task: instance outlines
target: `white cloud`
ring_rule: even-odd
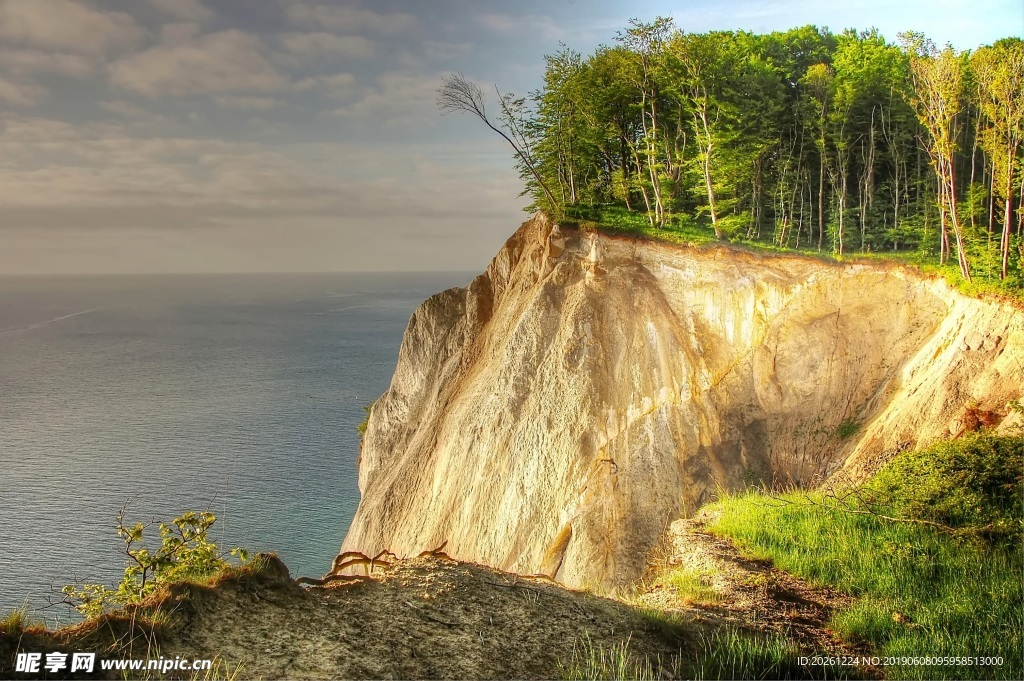
[[[113,85],[150,97],[159,97],[163,95],[262,93],[277,91],[286,86],[287,82],[264,55],[263,45],[258,37],[235,29],[209,34],[183,43],[156,46],[142,52],[123,57],[110,66],[110,77]]]
[[[161,12],[169,16],[184,22],[199,23],[204,23],[212,17],[213,13],[199,0],[149,0],[149,3]]]
[[[302,0],[285,0],[285,10],[289,20],[296,25],[334,30],[349,33],[368,31],[385,34],[395,34],[404,32],[416,25],[416,17],[407,13],[381,13],[360,7],[350,3],[342,5],[332,5],[309,2]]]
[[[336,56],[348,58],[369,58],[374,56],[376,50],[374,42],[361,35],[338,35],[326,32],[290,32],[282,35],[280,39],[283,48],[290,54],[305,60]]]
[[[97,55],[133,45],[142,37],[143,32],[130,15],[122,12],[102,11],[86,2],[71,0],[0,0],[0,40],[11,43],[68,53]]]

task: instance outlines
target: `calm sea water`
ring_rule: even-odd
[[[357,425],[364,417],[362,408],[388,388],[403,330],[414,307],[434,292],[470,281],[470,274],[370,274],[76,277],[72,278],[0,278],[0,612],[26,603],[35,609],[47,604],[51,591],[73,578],[114,584],[124,568],[113,523],[120,506],[131,497],[128,520],[167,520],[185,510],[210,508],[218,517],[213,534],[220,545],[277,551],[295,574],[319,576],[330,566],[357,506]],[[43,610],[44,617],[66,617],[66,608]]]

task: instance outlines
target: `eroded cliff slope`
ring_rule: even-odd
[[[1021,418],[1008,407],[1024,391],[1024,314],[1008,305],[965,297],[940,282],[893,265],[831,263],[798,256],[757,254],[726,247],[693,248],[559,228],[541,215],[524,224],[470,287],[445,291],[424,302],[410,320],[391,387],[373,407],[363,444],[360,471],[361,503],[342,549],[373,554],[385,548],[406,556],[445,543],[449,555],[523,573],[544,572],[569,585],[619,584],[636,578],[670,522],[693,511],[719,488],[734,489],[755,483],[813,485],[832,475],[863,475],[903,448],[917,447],[986,422],[1007,427]]]

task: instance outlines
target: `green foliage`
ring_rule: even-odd
[[[1024,671],[1019,631],[1024,630],[1024,586],[1020,578],[1024,567],[1019,538],[1023,484],[1020,477],[1024,438],[978,435],[956,443],[941,443],[920,452],[901,454],[875,477],[842,501],[826,493],[748,494],[726,498],[710,507],[718,515],[710,529],[734,540],[746,553],[775,562],[776,566],[818,584],[829,585],[859,597],[852,606],[836,614],[831,625],[845,638],[869,643],[880,656],[1002,656],[1003,666],[887,666],[887,678],[1019,678]],[[969,531],[955,533],[915,521],[936,522]]]
[[[364,419],[356,426],[357,431],[361,438],[365,436],[374,403],[362,406],[365,415]]]
[[[846,419],[837,427],[836,436],[839,440],[846,440],[858,432],[860,428],[860,424],[856,421],[852,419]]]
[[[127,558],[123,577],[115,589],[96,583],[74,584],[63,587],[64,600],[88,618],[96,617],[110,610],[138,603],[164,586],[176,583],[208,580],[230,565],[227,555],[233,556],[242,564],[249,562],[249,553],[245,549],[235,548],[224,554],[208,536],[216,519],[213,513],[189,511],[167,523],[159,523],[160,545],[154,548],[147,546],[145,532],[151,526],[141,523],[125,525],[126,503],[117,515],[117,532],[124,545],[122,549]]]
[[[999,437],[979,432],[956,440],[941,442],[924,450],[899,456],[882,469],[865,489],[871,503],[897,516],[926,520],[1020,546],[1024,538],[1024,439],[1017,436]]]
[[[647,23],[634,20],[615,43],[585,56],[564,45],[547,59],[543,87],[521,103],[526,154],[516,159],[534,209],[545,209],[557,217],[589,220],[609,229],[697,243],[713,238],[790,249],[865,254],[917,260],[965,281],[962,287],[1024,298],[1024,246],[1020,239],[1019,213],[1012,205],[1024,167],[1024,98],[1024,42],[1009,38],[967,54],[938,49],[921,34],[904,34],[902,48],[889,43],[875,30],[838,34],[811,26],[763,35],[739,31],[683,32],[663,17]],[[943,208],[951,251],[942,252],[939,207]],[[963,249],[963,266],[958,266],[957,251]]]

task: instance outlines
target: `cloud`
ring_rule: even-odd
[[[380,13],[351,4],[324,4],[309,2],[302,0],[285,0],[285,11],[289,21],[296,25],[326,29],[355,34],[366,31],[390,35],[404,32],[416,25],[417,21],[413,15],[406,13]]]
[[[149,3],[161,12],[180,21],[201,24],[207,22],[214,14],[200,0],[149,0]]]
[[[163,24],[160,28],[160,41],[165,44],[177,44],[186,43],[197,38],[201,32],[201,25],[196,23],[184,22],[179,23],[171,23]]]
[[[110,68],[110,79],[115,86],[154,98],[165,95],[267,93],[283,89],[288,83],[264,55],[264,49],[259,37],[236,30],[227,30],[206,35],[179,44],[159,45],[139,53],[126,56],[113,63]]]
[[[170,138],[166,127],[138,136],[130,123],[71,124],[49,119],[11,115],[0,129],[0,204],[5,206],[0,228],[0,271],[13,272],[211,271],[386,270],[430,264],[439,269],[465,269],[486,262],[519,213],[519,183],[503,158],[495,161],[471,143],[405,144],[400,164],[375,145],[317,141],[269,145],[195,137]]]
[[[304,60],[338,56],[338,57],[364,59],[374,56],[376,49],[374,42],[363,36],[357,35],[347,35],[343,36],[325,32],[292,32],[283,34],[280,38],[282,46],[289,54]]]
[[[408,145],[403,164],[396,165],[374,146],[324,142],[283,144],[271,147],[251,142],[231,142],[216,138],[138,136],[127,124],[112,123],[73,125],[52,119],[12,116],[0,133],[4,156],[0,168],[0,203],[11,209],[48,211],[64,207],[178,206],[183,209],[218,205],[220,213],[289,215],[314,214],[329,217],[341,214],[367,216],[379,212],[410,217],[419,214],[443,215],[448,210],[443,193],[459,191],[460,186],[488,184],[479,174],[480,154],[470,154],[478,160],[468,163],[465,156],[449,160],[441,154],[453,154],[453,146]],[[514,194],[507,185],[489,185],[488,195]],[[4,226],[17,226],[5,220]]]
[[[0,76],[0,101],[19,106],[31,106],[37,102],[45,92],[40,88],[35,86],[18,83],[6,79]]]
[[[0,41],[67,53],[93,55],[105,54],[137,43],[144,33],[131,16],[123,12],[101,11],[88,3],[71,0],[0,0]]]
[[[281,100],[269,97],[247,96],[230,96],[224,96],[216,97],[215,102],[220,106],[227,108],[255,111],[266,111],[283,105],[285,103]]]
[[[23,77],[38,74],[55,74],[67,77],[81,78],[95,73],[97,66],[94,60],[81,55],[31,49],[9,48],[0,50],[0,70]]]
[[[365,89],[360,97],[351,104],[337,108],[326,115],[333,117],[338,117],[370,124],[376,127],[388,129],[400,128],[409,129],[419,128],[436,123],[438,116],[435,103],[437,86],[442,74],[427,74],[419,75],[396,71],[385,73],[379,76],[374,86]]]
[[[297,92],[306,92],[313,93],[328,99],[345,99],[353,94],[356,81],[354,76],[349,73],[339,73],[331,75],[308,77],[300,80],[293,85],[293,89]]]
[[[476,20],[485,28],[497,33],[538,36],[546,40],[558,39],[564,36],[565,32],[551,17],[540,15],[525,15],[517,16],[494,13],[479,15]]]
[[[107,112],[126,119],[141,119],[149,116],[150,112],[132,103],[120,100],[104,101],[98,103],[98,106]]]

